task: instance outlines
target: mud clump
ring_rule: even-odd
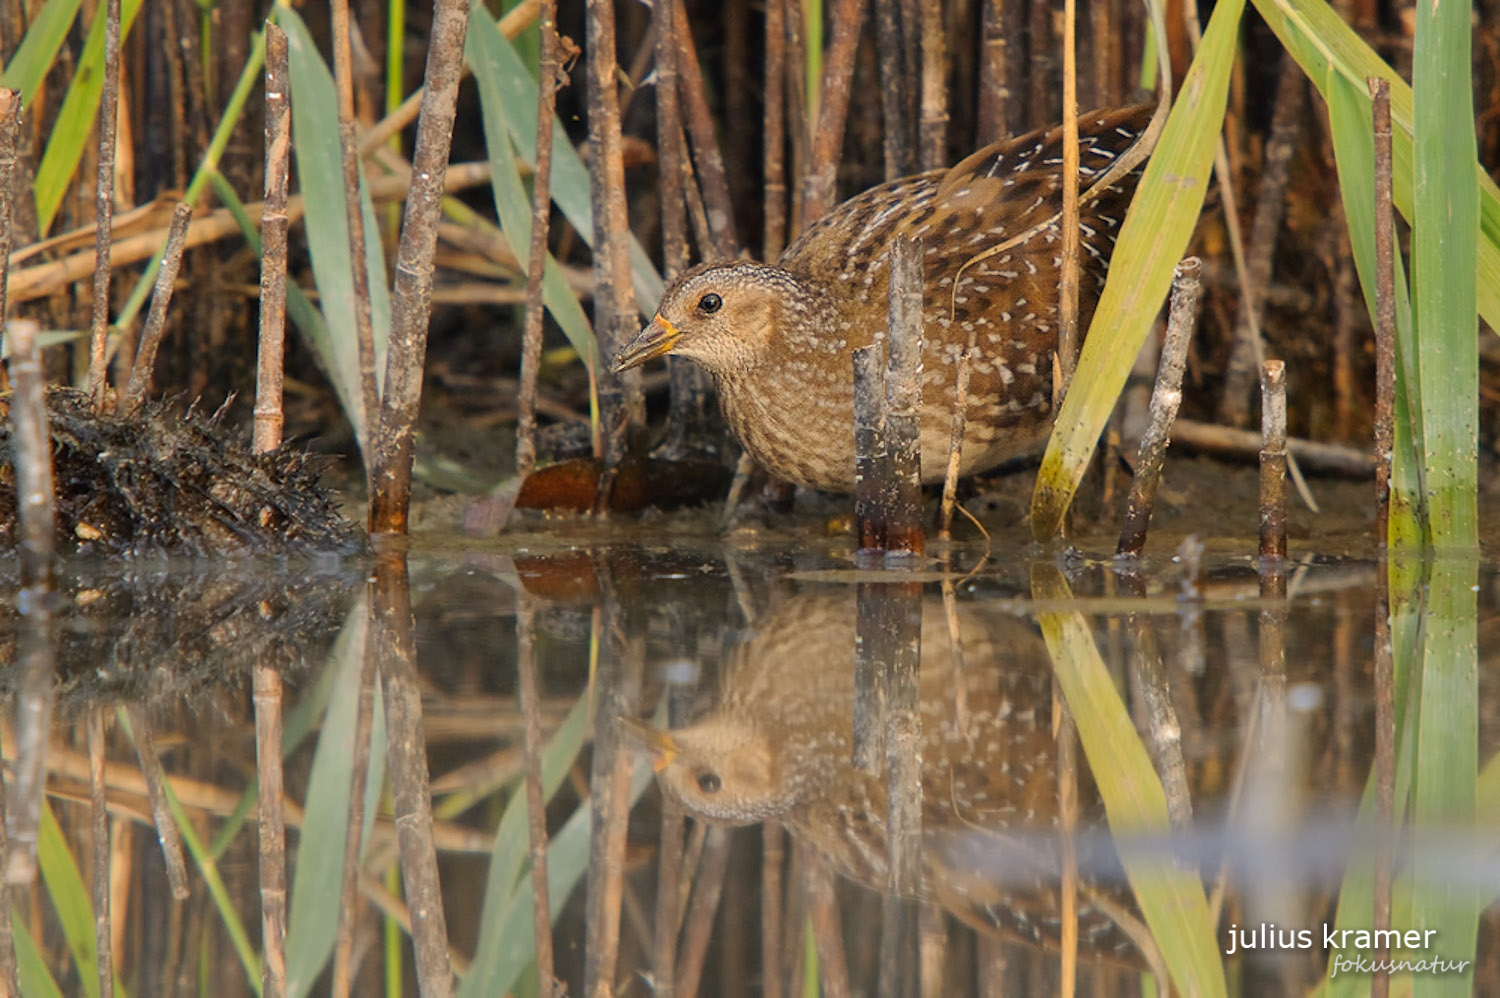
[[[95,414],[85,391],[53,387],[46,394],[53,454],[57,522],[56,541],[59,554],[129,556],[249,556],[328,553],[357,555],[368,550],[364,532],[340,513],[335,496],[318,481],[322,459],[288,446],[260,456],[234,440],[215,414],[207,417],[192,407],[182,414],[165,402],[149,401],[131,417]],[[14,550],[18,540],[17,501],[9,399],[0,400],[0,551]]]

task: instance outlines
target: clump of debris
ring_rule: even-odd
[[[319,482],[322,459],[288,446],[260,456],[233,440],[221,421],[222,409],[208,417],[191,407],[183,414],[163,401],[148,401],[129,417],[95,413],[87,392],[53,386],[47,393],[54,466],[58,553],[139,557],[185,555],[234,557],[322,553],[357,554],[368,551],[366,533],[342,515],[334,495]],[[18,538],[16,481],[9,399],[0,399],[0,550],[15,550]]]

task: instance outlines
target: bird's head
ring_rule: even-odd
[[[719,715],[677,731],[662,731],[624,717],[620,721],[626,732],[650,753],[663,791],[677,799],[689,813],[723,824],[744,825],[781,816],[795,804],[797,787],[780,765],[772,741],[750,724],[739,724]]]
[[[615,358],[613,368],[619,373],[666,354],[692,358],[716,375],[727,375],[761,365],[792,310],[806,297],[806,291],[795,277],[780,268],[746,261],[700,265],[685,272],[667,288],[653,319]]]

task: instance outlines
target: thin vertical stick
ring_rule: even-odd
[[[861,552],[886,550],[889,519],[888,499],[885,487],[890,478],[889,457],[886,447],[886,401],[884,351],[880,341],[853,351],[853,378],[856,463],[855,512]]]
[[[265,198],[261,221],[260,334],[258,356],[253,445],[256,452],[266,453],[280,446],[284,423],[282,393],[286,306],[286,286],[288,227],[287,210],[290,144],[288,53],[285,32],[271,20],[266,25],[265,125]]]
[[[603,601],[598,638],[600,653],[595,677],[596,699],[594,749],[590,778],[591,824],[586,892],[587,904],[583,995],[587,998],[605,998],[613,993],[619,950],[619,933],[629,812],[629,787],[633,758],[622,743],[622,730],[616,718],[633,716],[645,654],[644,639],[619,593],[608,564],[600,564],[598,575]]]
[[[652,963],[654,994],[663,998],[676,998],[676,976],[677,942],[679,922],[678,899],[681,883],[684,848],[684,812],[681,804],[674,799],[664,797],[662,807],[657,890]]]
[[[673,3],[663,2],[652,6],[652,23],[656,34],[655,45],[659,177],[661,189],[663,262],[665,279],[669,282],[688,266],[687,220],[684,188],[693,182],[687,163],[682,129],[675,10]],[[669,457],[684,457],[696,438],[704,433],[707,401],[707,382],[702,368],[686,358],[669,357],[670,403],[665,454]]]
[[[154,744],[151,724],[143,708],[135,704],[125,707],[131,730],[164,858],[168,880],[174,898],[180,901],[186,899],[190,893],[180,834],[167,801],[163,786],[165,777]]]
[[[350,20],[348,0],[331,0],[334,69],[348,241],[363,417],[366,434],[364,444],[369,447],[379,434],[379,396],[376,378],[369,276],[360,193],[359,157],[356,143]],[[366,459],[367,474],[374,471],[373,462]]]
[[[787,238],[794,239],[807,222],[803,203],[806,181],[811,159],[811,127],[805,68],[807,60],[803,0],[782,0],[785,11],[784,23],[786,46],[786,93],[787,131],[790,143],[791,170],[789,180],[792,202]]]
[[[6,816],[9,839],[5,856],[5,880],[9,883],[31,883],[35,880],[38,833],[46,776],[46,759],[54,694],[55,624],[51,609],[54,574],[54,500],[51,440],[45,401],[44,379],[36,343],[38,324],[30,319],[10,322],[7,337],[11,351],[9,370],[13,391],[11,407],[15,475],[21,533],[21,572],[23,591],[19,605],[21,617],[16,660],[19,670],[16,716],[17,751],[11,812]]]
[[[982,43],[979,71],[980,76],[978,106],[978,141],[981,145],[994,142],[1014,129],[1015,124],[1011,110],[1011,103],[1015,96],[1008,89],[1009,64],[1015,55],[1009,50],[1012,44],[1020,45],[1020,34],[1013,37],[1005,31],[1004,8],[1008,0],[982,0]]]
[[[677,986],[681,998],[697,998],[713,926],[719,909],[728,863],[731,830],[720,825],[709,828],[702,857],[702,864],[695,879],[692,898],[684,922],[685,935],[676,971]]]
[[[808,898],[808,909],[818,953],[823,998],[849,998],[851,992],[833,876],[826,860],[820,857],[809,844],[799,843],[799,850],[804,859],[805,879]]]
[[[15,193],[16,151],[19,134],[22,103],[20,91],[0,87],[0,325],[3,325],[7,304],[8,268],[7,264],[14,243],[13,222],[13,200]]]
[[[528,815],[535,949],[541,994],[547,998],[562,991],[554,973],[554,957],[548,887],[546,804],[541,775],[542,734],[534,632],[535,613],[531,595],[523,592],[518,595],[516,614],[518,688],[519,705],[523,716],[523,747],[525,762],[525,787]],[[547,10],[544,17],[555,13]]]
[[[781,949],[783,898],[783,884],[782,875],[785,852],[785,837],[779,821],[771,820],[764,823],[762,829],[762,896],[761,909],[762,931],[762,998],[782,998]]]
[[[1172,426],[1181,403],[1181,384],[1195,324],[1200,288],[1201,263],[1197,257],[1187,257],[1176,266],[1168,325],[1162,348],[1158,375],[1150,403],[1150,420],[1140,442],[1135,475],[1131,484],[1117,555],[1137,556],[1143,549]]]
[[[285,830],[282,797],[283,792],[282,747],[282,683],[280,674],[272,664],[261,662],[254,666],[254,699],[257,757],[259,819],[259,873],[262,910],[262,933],[264,960],[262,971],[262,991],[265,998],[279,998],[286,993],[285,937],[287,900],[286,877]]]
[[[1374,425],[1375,443],[1377,517],[1376,538],[1383,548],[1389,540],[1390,485],[1394,438],[1396,303],[1394,289],[1395,246],[1394,217],[1392,205],[1392,172],[1389,85],[1383,78],[1372,77],[1369,82],[1374,114],[1376,222],[1375,229],[1376,257],[1376,401]]]
[[[786,100],[786,69],[785,0],[765,0],[765,82],[763,127],[764,157],[763,164],[764,198],[762,255],[764,260],[773,261],[779,257],[786,244],[787,205],[785,104]]]
[[[803,220],[805,224],[821,215],[835,204],[837,166],[841,156],[849,98],[852,87],[854,60],[858,47],[865,0],[833,0],[832,19],[832,41],[825,58],[816,130],[813,145],[811,165],[804,183]]]
[[[956,492],[960,469],[973,355],[976,345],[977,327],[970,335],[968,344],[958,359],[955,380],[953,411],[951,416],[950,447],[941,500],[939,538],[944,541],[951,539],[951,527],[956,501]]]
[[[435,0],[420,117],[392,292],[390,340],[379,425],[371,431],[376,457],[373,463],[370,520],[372,532],[405,534],[410,495],[415,423],[420,403],[429,318],[434,254],[452,136],[469,6],[462,0]]]
[[[586,31],[590,192],[594,232],[593,257],[595,331],[601,356],[614,357],[637,329],[630,265],[624,249],[629,232],[625,195],[618,91],[614,8],[610,0],[588,0]],[[598,392],[603,438],[604,469],[600,476],[592,511],[602,515],[608,508],[613,485],[625,455],[627,434],[645,421],[638,371],[617,372],[602,365],[598,372]],[[686,25],[685,15],[678,22]]]
[[[1368,82],[1373,107],[1376,217],[1376,408],[1374,420],[1377,506],[1377,542],[1383,550],[1389,543],[1390,482],[1394,445],[1395,354],[1396,319],[1394,214],[1392,204],[1392,139],[1388,80],[1372,76]],[[1391,924],[1394,836],[1395,735],[1394,670],[1390,617],[1389,571],[1383,560],[1377,564],[1374,679],[1376,704],[1375,756],[1376,784],[1376,845],[1372,930],[1388,930]],[[1389,992],[1389,973],[1382,971],[1374,975],[1371,985],[1372,998],[1386,998]]]
[[[921,241],[899,236],[891,246],[888,329],[890,346],[887,385],[885,431],[891,478],[891,502],[887,542],[888,554],[921,555],[925,548],[922,519],[919,419],[923,365],[923,251]]]
[[[1260,495],[1260,556],[1262,560],[1284,561],[1286,555],[1286,525],[1285,484],[1287,453],[1286,432],[1285,365],[1281,360],[1267,360],[1263,365],[1262,388],[1262,437]]]
[[[131,414],[139,410],[149,389],[157,351],[164,333],[166,318],[180,268],[189,226],[192,218],[192,205],[185,201],[178,203],[174,210],[161,267],[157,275],[150,308],[125,395],[120,401],[120,411],[124,414]]]
[[[523,343],[519,378],[516,471],[523,478],[534,470],[536,453],[536,430],[535,407],[540,363],[544,313],[543,282],[551,213],[550,181],[556,94],[558,87],[559,62],[556,17],[556,0],[543,0],[540,18],[540,47],[536,155],[533,179],[533,206],[530,237]]]
[[[687,123],[710,226],[715,241],[714,254],[724,258],[732,257],[738,253],[738,242],[735,232],[733,206],[722,156],[715,137],[714,124],[704,89],[700,66],[683,0],[673,0],[679,60],[677,68],[687,111]]]
[[[364,821],[373,721],[375,677],[378,666],[373,612],[366,619],[365,639],[361,644],[358,702],[351,749],[352,757],[344,842],[341,864],[340,896],[335,936],[330,994],[333,998],[347,998],[352,989],[352,962],[354,931],[359,912],[358,887],[360,868],[360,851],[364,838]]]
[[[1234,347],[1227,366],[1220,404],[1220,417],[1233,426],[1243,426],[1249,418],[1251,393],[1256,362],[1263,350],[1260,329],[1260,310],[1265,288],[1269,286],[1277,234],[1284,218],[1292,157],[1297,148],[1305,103],[1306,84],[1301,69],[1292,61],[1284,67],[1277,88],[1270,133],[1266,143],[1254,216],[1245,253],[1244,278],[1234,336]]]
[[[908,80],[902,58],[903,29],[912,30],[914,26],[902,24],[902,5],[900,0],[874,0],[883,126],[884,180],[891,181],[913,172],[913,144],[911,140],[911,122],[906,118]]]
[[[253,451],[267,454],[281,445],[284,421],[283,397],[288,221],[287,212],[290,142],[288,51],[286,35],[275,22],[266,22],[264,210],[261,221],[262,260],[257,385],[254,412]],[[259,875],[262,912],[262,990],[264,998],[281,998],[287,990],[285,943],[287,906],[285,828],[283,804],[282,721],[282,678],[274,662],[260,660],[253,669],[258,787]]]
[[[416,975],[423,998],[444,998],[453,992],[453,974],[449,956],[446,920],[433,835],[433,820],[420,682],[416,669],[415,627],[410,604],[410,589],[404,553],[387,552],[377,556],[374,577],[374,653],[377,657],[387,728],[387,758],[394,822],[400,851],[403,888],[410,917]]]
[[[1080,244],[1079,193],[1079,150],[1076,66],[1076,0],[1064,0],[1063,75],[1062,208],[1060,224],[1062,231],[1061,262],[1059,284],[1059,365],[1061,389],[1053,399],[1054,412],[1060,407],[1072,380],[1077,361],[1080,342],[1079,317]]]
[[[96,188],[96,252],[93,287],[88,388],[95,411],[103,413],[108,325],[111,303],[111,252],[119,96],[121,9],[120,0],[107,0],[105,7],[105,59],[103,89],[98,114],[99,145]]]
[[[947,129],[949,117],[947,105],[947,61],[945,28],[941,3],[929,2],[919,4],[921,11],[921,105],[918,129],[919,167],[923,172],[940,168],[947,164]]]
[[[114,979],[110,897],[110,826],[104,778],[105,762],[103,707],[93,707],[88,710],[86,719],[89,779],[90,821],[92,844],[91,891],[94,920],[99,994],[106,998],[112,998]]]

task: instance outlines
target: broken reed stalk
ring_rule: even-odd
[[[923,247],[921,241],[899,236],[892,245],[889,262],[890,282],[888,327],[889,365],[886,382],[885,433],[891,481],[888,487],[891,496],[887,534],[887,556],[920,556],[925,548],[922,515],[920,448],[921,389],[923,374]]]
[[[85,723],[89,765],[89,784],[91,855],[91,890],[96,946],[98,992],[104,998],[113,998],[114,990],[113,952],[111,927],[110,826],[104,775],[105,748],[103,718],[104,706],[95,706],[88,709]]]
[[[854,419],[856,459],[855,514],[862,562],[867,552],[886,551],[889,520],[889,494],[886,486],[890,478],[890,464],[885,435],[886,412],[885,363],[883,344],[879,341],[853,351]]]
[[[1301,67],[1288,60],[1278,81],[1270,132],[1266,142],[1244,268],[1245,281],[1240,290],[1240,303],[1234,335],[1234,346],[1226,370],[1219,417],[1232,426],[1243,427],[1249,418],[1253,375],[1261,352],[1259,312],[1266,289],[1269,285],[1276,240],[1284,218],[1292,157],[1298,144],[1305,101],[1305,84]]]
[[[1285,364],[1280,360],[1266,360],[1263,366],[1262,385],[1262,439],[1260,487],[1260,534],[1259,553],[1262,560],[1283,561],[1287,552],[1285,491],[1287,458],[1286,427]]]
[[[387,763],[394,820],[399,845],[404,895],[412,920],[411,933],[416,974],[422,996],[441,998],[453,994],[453,972],[449,958],[445,911],[437,863],[420,683],[417,671],[415,637],[405,553],[388,551],[377,555],[374,575],[373,642],[381,681],[386,728]],[[444,88],[433,86],[429,75],[429,93]],[[445,16],[441,0],[437,20]],[[456,64],[451,79],[456,88]],[[434,24],[434,37],[440,33],[439,25]],[[450,16],[462,10],[447,11]]]
[[[1390,115],[1389,83],[1384,78],[1372,77],[1368,84],[1372,98],[1374,130],[1375,194],[1376,307],[1375,326],[1376,390],[1375,394],[1374,443],[1377,513],[1376,538],[1382,548],[1389,543],[1390,484],[1394,445],[1396,303],[1395,296],[1395,227],[1392,200],[1392,137]]]
[[[542,783],[541,762],[543,747],[534,631],[535,613],[531,595],[519,593],[516,609],[518,692],[519,707],[524,718],[523,746],[531,869],[533,918],[536,960],[542,997],[548,998],[560,990],[554,971],[554,958],[548,888],[546,801]],[[554,8],[543,13],[544,22],[556,12],[553,0],[546,0],[546,6]]]
[[[1175,267],[1168,324],[1161,351],[1158,375],[1151,399],[1149,423],[1142,435],[1116,555],[1135,557],[1143,550],[1170,435],[1182,398],[1181,385],[1189,347],[1193,336],[1200,291],[1201,260],[1188,256]]]
[[[763,124],[764,149],[763,168],[764,197],[762,259],[772,261],[778,259],[786,244],[787,204],[785,103],[786,99],[786,64],[787,48],[784,21],[786,14],[786,0],[765,0],[765,50]],[[779,975],[769,974],[765,979],[768,984],[774,977],[779,988]]]
[[[678,49],[678,73],[686,108],[686,121],[706,209],[707,218],[714,242],[713,251],[719,258],[731,258],[738,253],[739,246],[735,228],[733,205],[722,155],[717,144],[714,123],[705,92],[700,65],[683,0],[673,0],[672,5],[675,16],[675,33]],[[709,256],[709,247],[702,247],[703,255]]]
[[[36,321],[18,319],[8,324],[9,374],[12,385],[11,412],[15,475],[21,533],[21,570],[23,587],[40,597],[51,592],[53,585],[55,502],[50,431],[45,399],[45,379],[36,340],[39,330]]]
[[[662,998],[676,998],[676,967],[679,920],[678,899],[682,878],[682,861],[684,850],[685,815],[682,805],[674,799],[663,797],[658,859],[658,876],[652,950],[652,966],[654,993]]]
[[[658,150],[662,219],[663,276],[669,283],[688,266],[686,188],[697,189],[686,154],[686,141],[682,126],[675,5],[666,1],[652,6],[652,21],[655,37]],[[700,367],[683,357],[669,357],[670,398],[665,449],[666,456],[677,458],[686,456],[695,439],[703,435],[708,395],[706,376]]]
[[[877,998],[898,998],[916,993],[918,970],[918,901],[914,898],[883,891],[881,895],[881,928],[879,944],[879,973]]]
[[[1077,836],[1079,815],[1078,786],[1078,740],[1076,723],[1058,685],[1054,680],[1052,693],[1054,741],[1057,747],[1059,828],[1061,873],[1060,942],[1062,952],[1059,994],[1065,998],[1071,998],[1076,992],[1078,949],[1078,875]]]
[[[47,769],[47,751],[54,694],[55,624],[53,613],[55,508],[50,430],[46,408],[44,378],[36,342],[38,327],[34,320],[16,320],[9,323],[7,336],[11,353],[8,370],[12,385],[11,412],[15,476],[21,535],[21,597],[18,604],[21,620],[17,657],[20,675],[16,712],[17,754],[9,828],[9,843],[5,857],[5,880],[9,883],[31,883],[35,880],[38,833]]]
[[[461,0],[435,0],[422,102],[390,304],[391,322],[387,365],[378,423],[369,428],[376,459],[366,464],[371,468],[370,526],[373,533],[405,534],[409,507],[415,423],[420,403],[429,322],[434,253],[451,144],[469,6]]]
[[[630,233],[624,187],[614,8],[607,0],[588,0],[586,18],[586,62],[590,199],[594,233],[593,256],[595,332],[601,357],[614,357],[638,328],[629,259],[625,250]],[[625,457],[628,433],[645,423],[639,371],[615,372],[610,365],[599,365],[596,373],[604,462],[593,504],[594,515],[607,513],[615,480]],[[686,18],[679,13],[679,25],[686,25]]]
[[[1073,378],[1080,347],[1079,312],[1080,263],[1079,256],[1081,241],[1079,210],[1079,149],[1076,66],[1076,0],[1064,0],[1063,37],[1063,110],[1061,235],[1058,315],[1059,327],[1058,364],[1061,390],[1054,393],[1053,404],[1054,413],[1060,408]]]
[[[21,91],[0,87],[0,326],[6,316],[9,261],[14,242],[14,234],[12,230],[14,186],[17,158],[16,152],[20,126],[22,100]]]
[[[818,117],[813,143],[811,164],[804,182],[803,225],[822,215],[835,204],[837,169],[841,154],[865,0],[832,0],[832,41],[825,55],[820,90]]]
[[[95,201],[96,210],[95,257],[90,332],[90,360],[87,385],[96,412],[102,414],[106,405],[104,384],[107,362],[107,342],[111,297],[111,251],[120,76],[121,0],[106,0],[104,50],[105,60],[103,85],[97,120],[99,144]]]
[[[1182,729],[1172,698],[1172,684],[1165,671],[1151,616],[1144,614],[1129,614],[1129,625],[1135,652],[1131,658],[1142,701],[1145,705],[1155,759],[1165,794],[1169,820],[1174,832],[1188,832],[1192,825],[1192,804],[1182,746]],[[1132,574],[1128,578],[1133,589],[1129,596],[1143,598],[1147,595],[1142,580]]]
[[[330,994],[333,998],[347,998],[352,988],[352,961],[354,930],[359,914],[360,847],[364,839],[364,819],[373,722],[375,677],[377,665],[372,622],[367,622],[367,628],[360,644],[360,666],[357,709],[351,751],[350,787],[346,810],[344,847],[342,855],[339,905],[336,926]]]
[[[361,204],[359,156],[356,142],[349,0],[331,0],[332,42],[348,246],[360,381],[360,394],[365,432],[363,446],[370,447],[380,432],[380,402],[375,370],[372,309],[363,215]],[[367,480],[373,484],[374,463],[366,459]]]
[[[190,203],[183,201],[175,206],[161,265],[157,275],[147,319],[132,367],[130,378],[124,397],[118,401],[121,415],[132,415],[140,409],[149,390],[156,355],[165,330],[165,322],[180,268],[193,209]]]
[[[556,0],[543,0],[540,18],[540,41],[537,130],[532,212],[527,276],[523,341],[519,376],[516,469],[517,475],[524,478],[534,470],[536,454],[536,399],[545,311],[543,286],[551,213],[550,179],[556,95],[561,68],[556,20]]]
[[[595,678],[596,701],[593,757],[589,779],[591,820],[586,891],[586,933],[583,995],[595,998],[612,992],[618,959],[625,856],[630,807],[629,788],[634,760],[616,718],[634,716],[644,667],[644,634],[618,591],[609,563],[601,561],[595,570],[602,596],[595,635],[600,650]]]
[[[919,583],[870,585],[883,629],[888,634],[890,657],[885,686],[885,742],[887,801],[888,892],[909,901],[920,895],[922,876],[922,791],[920,693],[919,686],[922,626],[922,589]],[[906,939],[915,942],[915,933],[906,933]]]
[[[288,228],[287,211],[290,145],[288,46],[285,32],[272,21],[266,22],[264,211],[261,220],[260,321],[252,443],[255,453],[266,454],[281,446],[284,422],[283,404]],[[287,919],[287,883],[282,746],[282,677],[274,663],[261,660],[253,668],[253,703],[255,716],[259,860],[258,866],[262,930],[262,998],[282,998],[287,990],[285,943]]]
[[[880,69],[883,140],[884,180],[891,181],[913,173],[913,157],[912,126],[906,116],[909,82],[902,59],[903,29],[912,30],[912,26],[902,24],[902,0],[874,0],[878,59]]]
[[[774,820],[767,820],[762,827],[762,887],[761,910],[762,986],[762,998],[782,998],[781,951],[783,897],[783,883],[782,874],[785,855],[785,838],[781,824]],[[774,5],[779,0],[770,0]]]
[[[254,410],[253,449],[264,454],[280,446],[284,425],[283,402],[285,333],[287,290],[286,285],[289,219],[287,213],[290,147],[290,100],[287,39],[283,30],[271,20],[266,24],[264,209],[261,218],[260,324],[257,369],[257,386]]]
[[[708,949],[721,900],[727,872],[732,830],[723,826],[711,826],[708,832],[700,866],[693,884],[692,898],[684,921],[684,936],[676,971],[676,983],[680,998],[696,998],[699,992]]]
[[[854,696],[852,707],[851,765],[871,777],[880,776],[882,760],[886,754],[884,744],[887,728],[883,715],[884,695],[891,656],[893,635],[887,632],[879,603],[880,583],[858,583],[856,587],[856,614]]]
[[[942,168],[948,164],[947,147],[947,128],[949,117],[947,105],[947,61],[945,28],[941,3],[918,3],[921,13],[921,103],[918,127],[919,169],[923,172]]]
[[[186,900],[190,893],[180,832],[173,817],[163,787],[166,778],[155,748],[151,722],[140,704],[130,704],[125,707],[139,762],[164,859],[168,881],[174,898],[179,901]]]
[[[273,665],[260,661],[253,669],[253,692],[256,738],[258,789],[259,875],[262,912],[262,998],[280,998],[286,994],[285,938],[287,909],[285,823],[283,810],[282,723],[282,677]]]

